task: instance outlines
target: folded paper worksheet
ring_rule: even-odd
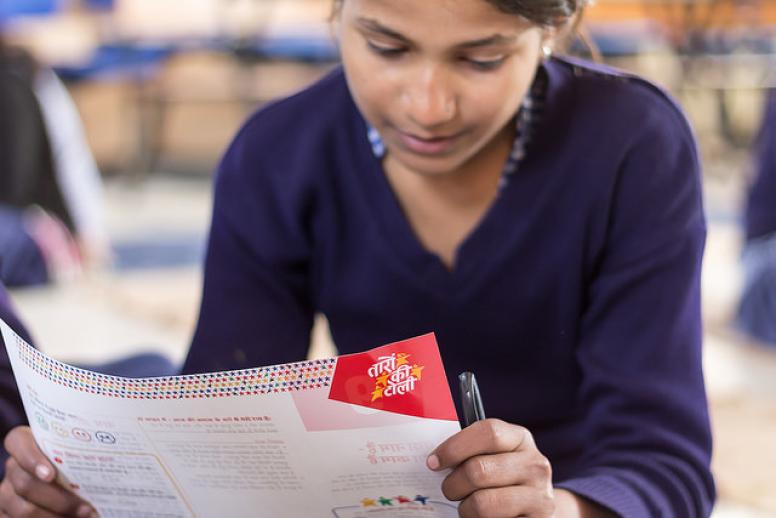
[[[440,489],[444,474],[428,471],[424,461],[433,448],[460,428],[434,335],[426,335],[353,355],[245,370],[159,378],[129,379],[104,375],[62,364],[28,345],[0,320],[0,326],[30,425],[40,447],[59,470],[63,484],[93,504],[101,516],[188,517],[334,517],[338,518],[457,517],[457,505],[444,499]]]

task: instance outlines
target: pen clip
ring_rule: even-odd
[[[459,382],[463,412],[464,428],[479,420],[485,419],[485,415],[481,397],[476,379],[473,373],[468,370],[459,374]]]

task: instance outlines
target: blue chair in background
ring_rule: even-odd
[[[143,45],[130,42],[124,43],[117,42],[101,45],[95,49],[88,61],[74,65],[55,66],[55,70],[62,79],[71,82],[90,79],[108,80],[113,79],[132,79],[141,81],[149,79],[158,73],[164,63],[175,51],[175,47],[171,45]]]
[[[83,5],[90,9],[101,11],[105,11],[113,9],[115,4],[114,0],[84,0]]]
[[[235,51],[250,56],[258,60],[284,60],[300,62],[311,64],[325,64],[334,63],[339,60],[339,52],[333,39],[327,35],[291,35],[269,36],[260,35],[251,40],[242,41]]]
[[[61,8],[62,0],[4,0],[0,2],[0,22],[4,22],[19,16],[43,15],[55,13]]]

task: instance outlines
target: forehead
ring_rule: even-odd
[[[347,20],[370,19],[412,38],[457,41],[482,38],[496,33],[503,34],[519,34],[536,26],[519,15],[505,13],[499,10],[491,3],[484,0],[344,0],[342,14]]]

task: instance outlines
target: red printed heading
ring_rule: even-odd
[[[338,358],[329,395],[329,399],[389,412],[426,418],[457,421],[458,419],[436,340],[434,334],[428,334],[387,345],[366,352],[342,356]]]

